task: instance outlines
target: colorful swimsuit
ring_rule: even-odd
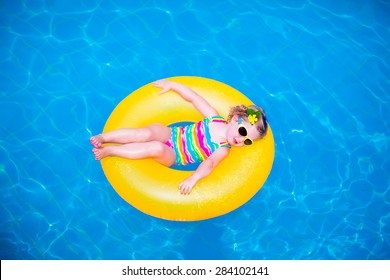
[[[217,148],[223,147],[232,148],[226,141],[218,144],[212,141],[211,138],[209,126],[210,122],[219,122],[226,123],[226,120],[220,116],[213,116],[205,119],[199,122],[182,127],[172,127],[172,134],[170,139],[165,144],[173,149],[176,155],[176,165],[185,165],[189,163],[197,163],[201,162],[210,156]]]

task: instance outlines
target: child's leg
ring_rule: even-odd
[[[95,159],[98,160],[108,156],[116,156],[125,158],[130,159],[137,159],[152,158],[160,163],[165,165],[170,166],[175,163],[175,154],[173,150],[169,147],[163,143],[159,141],[149,141],[151,142],[135,143],[131,143],[118,146],[107,146],[100,148],[95,148],[92,150],[95,155]]]
[[[165,126],[158,124],[153,124],[143,128],[123,128],[104,133],[91,137],[90,140],[91,144],[97,148],[101,148],[103,143],[115,143],[124,144],[138,142],[158,141],[162,142],[166,142],[170,137],[171,133],[171,129]]]

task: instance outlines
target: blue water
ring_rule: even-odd
[[[390,122],[390,4],[387,0],[367,1],[265,1],[167,1],[35,1],[3,0],[0,5],[0,259],[390,259]],[[89,141],[91,135],[101,132],[106,120],[117,104],[131,92],[145,84],[161,78],[184,75],[203,76],[221,81],[238,89],[266,110],[275,137],[276,153],[272,172],[261,190],[245,205],[226,215],[205,221],[184,223],[161,220],[143,214],[120,198],[107,181],[99,163],[94,161]]]

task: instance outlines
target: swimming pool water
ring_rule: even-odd
[[[30,1],[8,0],[0,2],[0,186],[0,259],[390,259],[390,161],[389,152],[390,88],[389,49],[390,5],[388,1],[282,1]],[[212,78],[231,85],[265,108],[275,137],[276,153],[273,169],[263,188],[245,205],[226,215],[205,221],[184,223],[160,220],[143,214],[122,200],[108,183],[98,162],[94,161],[88,137],[100,132],[112,110],[129,92],[162,77],[190,75]]]

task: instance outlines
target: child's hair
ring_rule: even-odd
[[[243,105],[239,105],[231,108],[227,119],[229,123],[230,122],[233,116],[236,115],[246,120],[248,120],[248,116],[247,109],[251,109],[255,111],[256,112],[260,111],[261,112],[256,123],[255,124],[258,131],[260,135],[260,139],[264,137],[266,135],[268,128],[268,124],[266,118],[266,116],[264,110],[260,107],[254,105],[248,106]]]

